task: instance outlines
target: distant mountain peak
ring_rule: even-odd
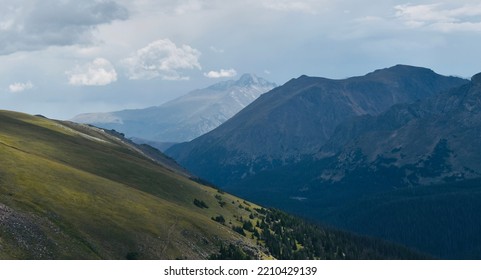
[[[276,84],[268,81],[254,74],[246,73],[245,73],[237,80],[233,80],[223,81],[213,85],[209,87],[209,89],[218,90],[225,90],[229,88],[234,86],[239,87],[250,87],[254,86],[263,87],[273,87],[277,86]]]
[[[241,86],[247,86],[254,85],[272,87],[276,86],[275,84],[264,79],[254,74],[246,73],[245,72],[235,83],[236,85]]]
[[[245,73],[247,74],[243,74],[235,83],[236,86],[248,86],[252,85],[259,84],[260,80],[260,78],[253,74]]]
[[[264,93],[274,88],[277,85],[253,74],[244,74],[237,80],[222,81],[203,89],[197,89],[159,106],[142,109],[120,111],[107,113],[85,114],[77,116],[71,120],[78,122],[93,124],[100,127],[120,131],[129,137],[134,137],[156,142],[178,142],[189,141],[215,128],[227,120]]]
[[[243,74],[239,79],[238,82],[256,82],[258,81],[258,77],[254,74],[248,73]]]

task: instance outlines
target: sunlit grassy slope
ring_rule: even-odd
[[[258,253],[260,257],[264,256],[253,240],[237,234],[228,227],[213,221],[211,217],[223,215],[228,223],[241,225],[237,217],[248,217],[250,213],[238,207],[240,199],[199,184],[150,160],[119,140],[99,130],[12,112],[0,111],[0,258],[13,258],[108,259],[141,258],[171,259],[180,258],[205,258],[217,251],[221,243],[233,243]],[[204,201],[209,208],[199,208],[192,203],[194,199]],[[219,195],[226,203],[222,208],[219,203]]]

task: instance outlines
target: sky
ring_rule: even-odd
[[[412,1],[376,0],[365,1],[349,0],[246,0],[242,1],[216,0],[81,0],[0,0],[0,109],[13,110],[60,119],[69,119],[80,113],[101,112],[156,106],[198,88],[203,88],[223,80],[239,78],[243,73],[252,73],[281,85],[293,78],[305,75],[338,79],[363,75],[374,70],[404,64],[426,67],[444,75],[453,75],[468,78],[481,71],[481,4],[478,0]]]

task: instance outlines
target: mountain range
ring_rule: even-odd
[[[297,161],[304,156],[316,153],[330,139],[338,125],[352,117],[369,115],[376,116],[398,103],[411,103],[434,95],[445,90],[468,82],[464,79],[439,75],[428,69],[403,65],[398,65],[393,67],[376,71],[363,76],[339,80],[302,76],[268,92],[216,129],[189,142],[177,145],[165,151],[193,173],[221,186],[226,187],[259,172]]]
[[[389,259],[393,258],[412,259],[429,257],[401,246],[314,225],[276,210],[265,208],[203,184],[164,155],[150,147],[133,143],[117,132],[71,122],[51,120],[44,117],[0,110],[0,259],[252,259]]]
[[[481,223],[478,218],[481,211],[481,160],[480,155],[481,109],[481,74],[477,74],[467,84],[415,103],[396,105],[381,115],[360,117],[340,125],[329,142],[315,155],[301,166],[284,167],[292,171],[302,169],[309,163],[309,171],[304,174],[303,186],[290,195],[313,198],[301,212],[339,227],[405,244],[443,258],[481,259]]]
[[[481,128],[481,74],[474,75],[471,80],[441,76],[428,69],[401,65],[369,73],[365,76],[339,80],[303,77],[293,80],[267,93],[215,130],[190,142],[174,146],[166,151],[190,171],[240,196],[336,227],[397,242],[441,258],[456,259],[481,259],[481,224],[478,217],[481,212],[481,165],[479,135]]]
[[[230,118],[261,95],[275,87],[276,85],[252,74],[244,74],[237,80],[224,81],[203,89],[196,90],[159,106],[142,109],[128,110],[106,113],[90,113],[78,115],[71,120],[75,122],[92,124],[96,126],[123,132],[127,137],[132,138],[136,141],[156,145],[163,150],[165,148],[158,143],[175,143],[189,141],[212,130]]]
[[[354,119],[339,126],[329,142],[317,153],[316,158],[325,158],[335,154],[335,162],[332,167],[323,171],[321,178],[327,181],[340,181],[345,180],[351,170],[363,169],[370,170],[373,174],[389,172],[393,181],[389,184],[394,187],[405,187],[462,180],[481,177],[481,155],[477,152],[480,145],[479,133],[481,129],[481,84],[479,80],[480,75],[475,75],[470,83],[412,104],[402,104],[394,106],[383,114],[376,116],[367,116]],[[349,166],[349,169],[339,168],[339,165]],[[389,169],[382,172],[383,167]],[[400,181],[395,182],[394,178]]]

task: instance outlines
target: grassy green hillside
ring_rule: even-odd
[[[107,258],[119,259],[129,257],[168,259],[179,258],[205,258],[217,251],[220,241],[237,243],[258,251],[254,242],[211,220],[213,216],[222,215],[237,223],[233,216],[248,216],[248,212],[230,203],[239,199],[226,194],[221,195],[227,203],[222,208],[215,197],[217,190],[196,183],[162,167],[101,131],[84,128],[82,132],[74,129],[75,125],[17,113],[1,111],[0,119],[0,258]],[[194,198],[204,202],[210,207],[201,209],[193,204]]]
[[[100,129],[68,122],[63,122],[7,111],[0,111],[0,259],[163,259],[252,258],[351,259],[418,258],[423,256],[398,246],[337,231],[321,228],[274,210],[267,209],[189,179],[188,174],[164,158],[160,163],[153,160],[152,152],[147,156],[137,147],[111,132],[107,133]]]

